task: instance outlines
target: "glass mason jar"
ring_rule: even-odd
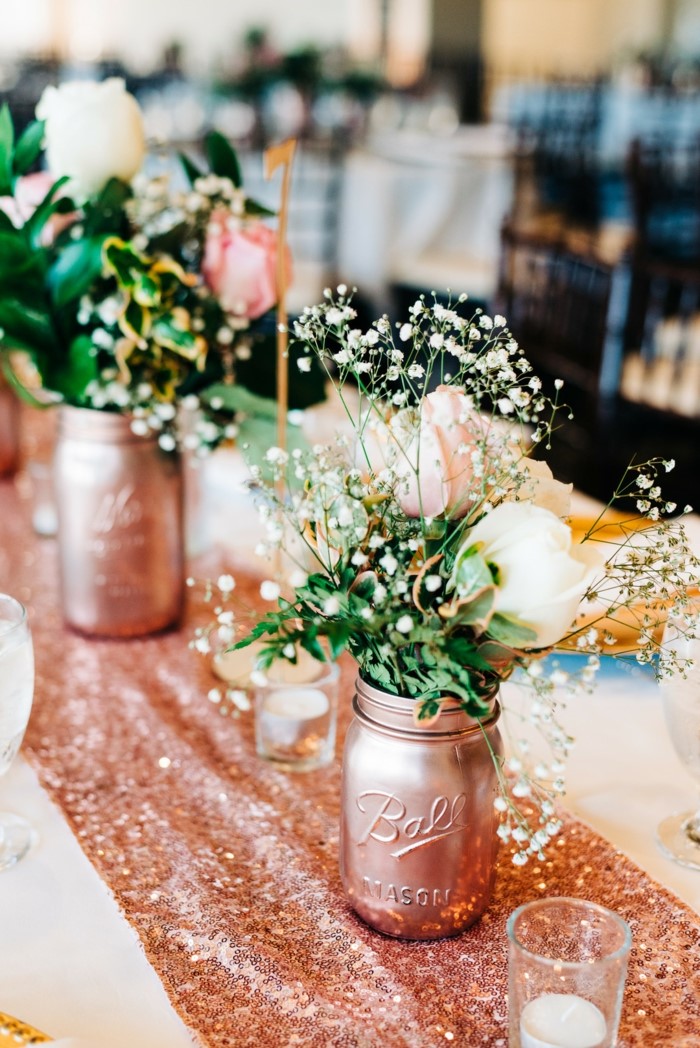
[[[19,453],[19,422],[20,408],[18,399],[0,374],[0,476],[8,475],[14,473],[18,465]]]
[[[61,406],[55,456],[55,485],[58,526],[59,567],[64,617],[69,626],[87,634],[126,637],[152,633],[177,623],[182,612],[184,595],[183,488],[179,453],[162,451],[155,435],[143,437],[132,433],[129,416],[98,410]]]
[[[436,721],[423,727],[413,724],[413,701],[381,691],[358,678],[353,706],[355,715],[347,734],[343,758],[340,845],[341,876],[347,897],[354,910],[373,928],[388,935],[421,940],[453,936],[465,930],[479,918],[490,902],[498,844],[498,816],[493,806],[499,787],[491,751],[501,755],[501,741],[497,726],[500,709],[494,700],[492,715],[480,724],[455,704],[444,707]]]

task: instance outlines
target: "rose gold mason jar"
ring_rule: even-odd
[[[17,468],[19,456],[19,420],[20,414],[19,403],[15,395],[0,374],[0,476],[8,475],[14,472]]]
[[[498,818],[493,804],[498,792],[497,777],[487,739],[495,753],[501,754],[501,740],[496,724],[500,710],[495,702],[491,717],[480,725],[457,706],[443,710],[435,722],[422,728],[413,725],[413,701],[384,692],[358,679],[354,704],[355,717],[347,733],[343,760],[340,847],[341,876],[348,900],[357,913],[373,928],[388,935],[413,939],[431,939],[456,935],[474,923],[489,905],[495,869]]]
[[[126,637],[150,633],[177,623],[182,610],[184,593],[182,478],[179,454],[161,450],[155,436],[139,437],[130,430],[130,417],[115,413],[61,406],[55,457],[55,483],[58,520],[59,565],[64,617],[69,625],[87,634]]]

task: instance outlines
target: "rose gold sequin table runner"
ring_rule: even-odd
[[[687,907],[584,825],[570,817],[548,861],[516,870],[503,855],[493,906],[480,923],[459,938],[429,944],[386,939],[360,923],[344,902],[338,871],[339,764],[308,774],[284,774],[255,757],[251,716],[224,719],[206,695],[214,683],[207,663],[186,648],[192,622],[181,632],[127,642],[87,640],[63,628],[58,604],[54,540],[34,540],[20,483],[0,482],[0,587],[28,603],[36,649],[37,695],[24,750],[126,917],[136,930],[177,1011],[209,1048],[313,1046],[505,1046],[507,1042],[507,982],[506,917],[522,901],[541,895],[576,895],[611,906],[631,923],[634,939],[620,1041],[623,1046],[700,1046],[700,920]],[[352,669],[346,666],[340,737],[349,721]]]

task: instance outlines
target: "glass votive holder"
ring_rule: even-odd
[[[258,755],[274,763],[284,770],[309,771],[329,764],[334,757],[337,719],[337,690],[339,673],[337,665],[316,663],[301,672],[298,666],[280,662],[269,671],[265,683],[255,685],[254,695],[256,748]]]
[[[522,905],[511,914],[507,924],[509,956],[509,1048],[612,1048],[616,1045],[631,938],[629,926],[620,916],[602,906],[576,898],[556,897],[536,900]]]
[[[54,490],[54,480],[53,467],[50,462],[35,460],[29,460],[26,467],[29,478],[30,490],[32,528],[37,535],[47,537],[57,535],[57,511]]]

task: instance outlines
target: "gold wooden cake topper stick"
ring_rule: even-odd
[[[296,145],[296,139],[291,139],[269,148],[264,153],[264,177],[269,180],[279,167],[283,167],[281,198],[278,217],[276,267],[277,315],[276,335],[277,355],[276,367],[277,381],[277,443],[281,449],[286,450],[287,436],[288,392],[288,341],[286,300],[288,273],[286,262],[286,239],[291,171]]]

